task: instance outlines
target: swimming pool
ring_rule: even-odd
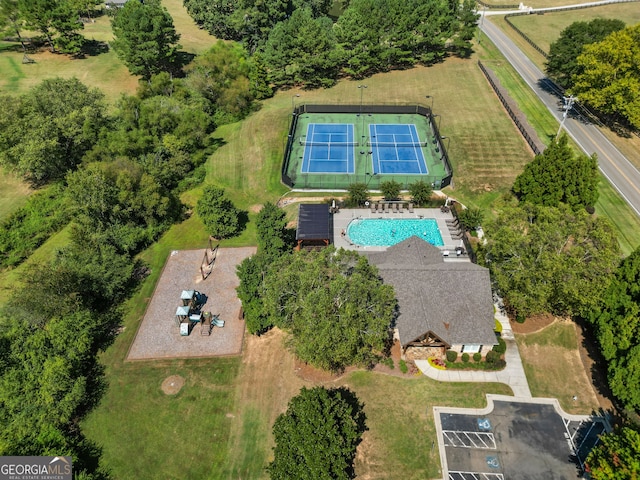
[[[351,241],[356,244],[364,246],[392,246],[412,236],[417,236],[425,240],[435,246],[443,246],[444,244],[437,223],[436,219],[388,219],[355,219],[348,226],[347,233]]]

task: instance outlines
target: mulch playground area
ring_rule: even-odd
[[[209,357],[241,354],[245,323],[240,317],[241,303],[237,297],[236,290],[239,280],[236,274],[236,266],[256,251],[255,247],[219,249],[211,274],[203,281],[200,268],[204,250],[193,250],[173,251],[169,256],[133,343],[128,353],[127,360],[137,360]],[[213,327],[210,335],[202,335],[200,325],[196,323],[189,336],[181,336],[179,327],[176,323],[176,308],[181,305],[181,294],[183,290],[197,290],[207,301],[202,307],[202,311],[211,313],[225,322],[224,327]]]

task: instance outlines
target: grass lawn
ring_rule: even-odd
[[[32,191],[27,184],[8,171],[4,168],[0,166],[0,221],[22,206],[26,201],[28,196]]]
[[[539,332],[515,335],[529,385],[534,397],[553,397],[558,399],[563,409],[568,413],[581,414],[587,414],[598,409],[599,404],[588,376],[582,363],[578,349],[578,343],[575,324],[569,321],[565,322],[556,321]],[[577,400],[573,401],[573,396],[578,396]]]

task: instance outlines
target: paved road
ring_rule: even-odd
[[[567,132],[583,150],[588,156],[595,152],[598,157],[600,170],[636,213],[640,217],[640,173],[595,126],[581,118],[570,115],[566,119],[564,127]],[[506,35],[487,18],[483,18],[480,23],[480,28],[492,41],[556,118],[560,122],[562,118],[562,99],[557,94],[551,93],[543,88],[546,77]]]

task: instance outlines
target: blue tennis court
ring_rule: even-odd
[[[414,124],[369,124],[369,130],[370,140],[369,144],[371,148],[374,174],[418,174],[423,175],[428,173],[422,149],[426,146],[420,139]]]
[[[303,173],[354,173],[354,148],[357,144],[354,140],[354,124],[331,124],[309,123],[306,136],[300,139],[300,144],[304,146],[303,160],[301,169]]]

